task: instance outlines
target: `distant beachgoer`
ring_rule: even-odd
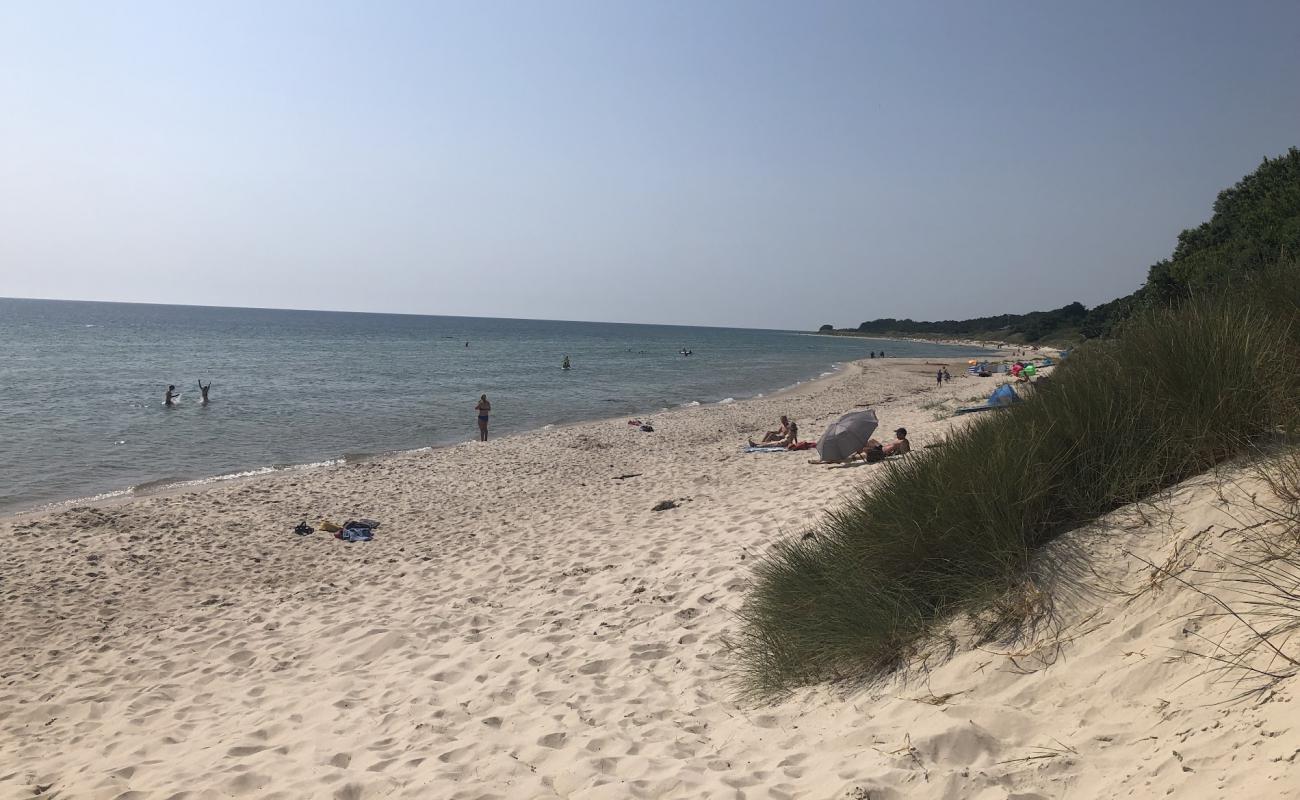
[[[469,341],[466,341],[464,346],[467,348],[469,347]]]
[[[757,443],[750,439],[747,441],[751,447],[778,447],[789,448],[797,442],[798,434],[797,424],[793,421],[784,416],[781,418],[784,425],[784,433],[777,438],[773,439],[769,439],[765,436],[763,442]]]
[[[786,438],[789,431],[790,421],[786,415],[782,415],[779,420],[780,424],[778,430],[765,432],[764,436],[760,443],[764,444],[777,441]]]
[[[562,368],[567,370],[571,368],[571,364],[569,356],[567,354],[563,357]]]
[[[943,382],[943,375],[944,373],[942,369],[941,369],[936,372],[936,381],[938,386],[941,386]]]
[[[480,441],[484,442],[488,441],[488,425],[491,405],[484,393],[474,408],[478,413],[478,424],[480,432]]]
[[[885,351],[881,350],[883,351],[880,351],[879,356],[881,358],[885,358]]]
[[[205,387],[200,379],[198,383],[201,396],[200,403],[204,405],[209,404],[209,391],[212,385],[211,380]]]
[[[164,405],[168,407],[174,406],[175,404],[174,400],[178,395],[175,391],[175,385],[168,385],[165,395]]]
[[[873,359],[877,356],[874,350],[870,351],[869,358]]]
[[[951,380],[951,376],[945,365],[942,369],[942,378],[945,383]]]

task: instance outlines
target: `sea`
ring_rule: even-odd
[[[903,341],[809,335],[805,332],[681,326],[15,299],[0,300],[0,515],[35,510],[59,504],[155,492],[169,487],[361,459],[384,453],[454,444],[478,438],[475,404],[486,393],[492,405],[491,435],[498,436],[581,420],[651,414],[683,405],[734,402],[827,375],[843,363],[883,350],[890,356],[962,357],[980,354],[978,349]],[[173,408],[162,402],[169,383],[182,394]],[[201,406],[197,382],[211,382],[210,403]],[[566,354],[573,368],[560,368]]]

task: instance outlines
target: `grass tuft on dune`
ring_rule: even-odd
[[[941,622],[960,612],[981,612],[1030,582],[1033,553],[1056,536],[1246,452],[1267,440],[1293,440],[1300,425],[1300,265],[1292,263],[1258,276],[1230,293],[1190,299],[1174,309],[1150,310],[1130,320],[1118,337],[1079,348],[1024,404],[988,414],[952,436],[945,447],[930,449],[889,465],[873,489],[828,514],[809,533],[780,541],[756,566],[753,587],[742,609],[737,648],[749,693],[771,698],[800,685],[829,680],[866,677],[899,663]]]

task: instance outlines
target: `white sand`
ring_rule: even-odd
[[[1294,762],[1300,750],[1290,683],[1282,682],[1263,702],[1227,703],[1243,688],[1208,671],[1213,662],[1179,653],[1228,628],[1221,620],[1188,621],[1211,608],[1207,599],[1169,580],[1133,599],[1113,590],[1150,588],[1150,570],[1122,551],[1127,546],[1163,563],[1182,541],[1231,547],[1235,521],[1207,488],[1188,487],[1156,527],[1131,527],[1131,512],[1063,542],[1089,553],[1101,576],[1064,580],[1056,587],[1064,632],[1021,650],[966,649],[905,681],[850,691],[814,687],[772,707],[735,702],[735,667],[724,645],[756,556],[880,474],[878,465],[839,471],[806,464],[807,454],[741,454],[738,445],[788,410],[813,440],[829,419],[862,403],[877,407],[884,430],[906,425],[916,448],[941,439],[953,422],[925,404],[985,396],[996,382],[959,376],[936,392],[931,369],[916,361],[869,361],[785,396],[657,414],[652,434],[610,421],[145,499],[0,522],[9,555],[0,565],[0,797],[119,798],[535,798],[719,797],[736,798],[1286,797],[1300,789]],[[303,517],[382,519],[376,542],[347,544],[320,533],[299,539],[289,531]],[[656,514],[650,506],[667,498],[682,506]]]

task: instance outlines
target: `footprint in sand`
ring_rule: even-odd
[[[254,745],[248,746],[239,746],[230,748],[226,754],[231,757],[240,758],[256,754],[268,749],[266,746]]]

